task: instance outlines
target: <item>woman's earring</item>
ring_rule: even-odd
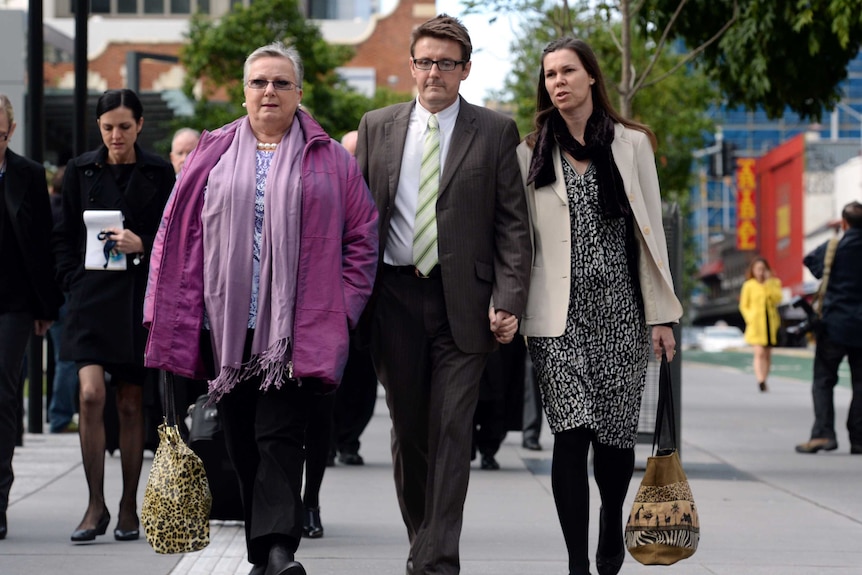
[[[240,105],[244,108],[248,107],[247,106],[247,103],[245,102],[244,102]]]

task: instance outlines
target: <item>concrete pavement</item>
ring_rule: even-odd
[[[809,384],[790,378],[771,378],[769,393],[758,393],[753,377],[737,369],[687,362],[683,365],[682,417],[683,459],[699,509],[702,530],[700,548],[692,558],[665,569],[642,566],[628,556],[621,573],[633,575],[662,572],[698,575],[846,575],[862,573],[862,495],[862,456],[850,456],[845,424],[850,395],[845,387],[835,390],[839,450],[815,455],[795,454],[793,445],[807,439],[812,419]],[[211,544],[206,550],[183,556],[158,556],[143,539],[130,543],[115,542],[109,532],[92,545],[72,546],[68,538],[84,512],[86,492],[76,435],[28,435],[15,457],[16,482],[12,488],[8,538],[0,543],[0,575],[56,573],[86,575],[109,573],[160,575],[245,575],[251,567],[246,561],[241,525],[213,523]],[[514,573],[525,575],[566,574],[565,548],[557,521],[550,484],[551,435],[545,432],[542,453],[520,449],[520,433],[510,433],[499,455],[501,471],[481,471],[475,463],[468,496],[461,544],[462,572],[466,575]],[[406,535],[395,500],[389,452],[389,425],[384,403],[379,400],[376,415],[363,437],[362,453],[367,465],[360,467],[338,466],[327,470],[321,495],[324,538],[303,541],[297,557],[311,575],[337,574],[370,575],[403,573],[407,549]],[[120,479],[119,457],[107,457],[106,492],[111,512],[116,514]],[[650,446],[637,446],[638,466],[644,465]],[[641,475],[636,471],[627,501],[633,499]],[[592,512],[595,519],[598,509],[598,496],[593,484]],[[591,525],[591,547],[596,548],[596,520]],[[150,460],[146,460],[140,490],[142,496]]]

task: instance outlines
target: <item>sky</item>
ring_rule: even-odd
[[[509,48],[514,35],[513,30],[514,16],[500,15],[493,24],[488,24],[488,20],[494,15],[490,13],[485,14],[462,16],[463,9],[460,0],[436,0],[437,12],[459,18],[468,30],[473,46],[472,62],[470,76],[461,84],[460,93],[468,102],[481,105],[488,96],[488,91],[502,89],[507,75],[511,70],[509,59]],[[394,7],[397,0],[381,0],[381,14],[388,14]]]

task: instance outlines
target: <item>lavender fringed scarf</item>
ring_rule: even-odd
[[[238,127],[233,142],[209,176],[203,215],[204,265],[204,296],[213,342],[214,360],[219,370],[216,378],[209,383],[210,401],[215,403],[239,383],[257,375],[262,375],[261,389],[278,388],[292,375],[291,346],[301,221],[301,155],[306,140],[296,119],[275,152],[267,175],[264,198],[264,219],[261,245],[257,319],[250,358],[243,364],[243,353],[251,298],[256,169],[256,139],[247,120]]]

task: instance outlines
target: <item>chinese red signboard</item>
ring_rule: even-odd
[[[757,222],[756,186],[755,169],[755,158],[737,158],[736,163],[737,203],[736,207],[737,221],[737,249],[741,251],[748,251],[757,249],[757,237],[758,233]]]

